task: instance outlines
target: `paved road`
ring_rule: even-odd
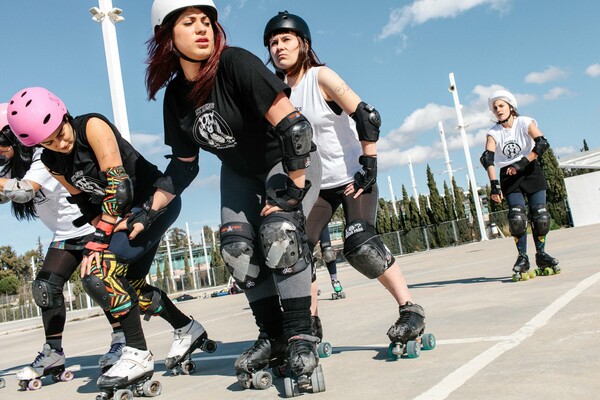
[[[531,399],[549,400],[598,398],[600,391],[600,267],[600,225],[551,232],[548,239],[548,251],[561,260],[563,274],[515,283],[509,278],[515,258],[513,239],[507,238],[405,256],[398,258],[416,301],[426,308],[428,330],[438,338],[436,350],[421,353],[421,358],[390,361],[387,354],[387,328],[397,317],[397,306],[382,286],[361,276],[350,267],[342,266],[339,273],[348,298],[332,301],[326,271],[318,272],[322,293],[319,303],[326,339],[334,345],[334,355],[322,360],[327,390],[323,393],[302,395],[317,399]],[[169,376],[162,363],[172,339],[169,327],[160,317],[143,324],[150,346],[158,361],[155,376],[164,384],[161,399],[269,399],[285,397],[282,379],[276,379],[273,387],[264,391],[240,389],[232,369],[234,358],[252,343],[256,335],[253,320],[243,295],[181,302],[182,309],[202,322],[212,338],[219,342],[218,351],[212,354],[196,353],[198,369],[193,376]],[[8,385],[0,391],[0,399],[93,399],[96,393],[97,359],[107,348],[109,330],[102,317],[87,317],[68,322],[65,334],[65,350],[68,356],[68,368],[75,371],[76,379],[67,383],[53,383],[45,378],[42,390],[18,393],[14,371],[32,360],[42,344],[43,336],[39,320],[17,325],[0,325],[0,371]]]

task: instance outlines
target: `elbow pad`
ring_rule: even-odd
[[[310,152],[313,148],[312,139],[312,127],[309,121],[300,112],[294,111],[288,115],[275,126],[274,130],[279,142],[282,153],[282,159],[283,165],[286,171],[293,171],[306,168],[310,165]]]
[[[102,203],[102,212],[114,216],[119,216],[128,210],[133,200],[133,183],[129,177],[123,166],[110,167],[106,172],[107,184],[105,191],[105,196]]]
[[[486,171],[489,167],[494,165],[495,153],[495,152],[487,150],[485,150],[482,154],[480,158],[480,162]]]
[[[27,180],[20,180],[16,178],[13,178],[8,180],[4,186],[4,196],[10,200],[16,203],[27,203],[33,199],[35,195],[35,192],[31,183]]]
[[[534,138],[535,145],[532,151],[534,152],[540,157],[550,148],[550,144],[549,143],[545,138],[544,136],[542,136]]]
[[[359,139],[362,141],[374,142],[378,141],[379,137],[381,122],[381,118],[379,112],[372,106],[364,102],[360,102],[357,107],[356,111],[349,116],[356,122],[356,127]]]
[[[173,156],[166,156],[171,159],[165,171],[164,176],[160,178],[155,182],[154,187],[165,191],[174,195],[180,195],[191,183],[195,178],[199,172],[199,160],[197,156],[194,161],[188,162],[182,161]]]

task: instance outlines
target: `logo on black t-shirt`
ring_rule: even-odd
[[[193,132],[194,138],[200,145],[204,145],[219,149],[231,148],[236,146],[236,141],[230,128],[222,117],[214,109],[214,103],[209,103],[202,106],[196,110],[196,118],[194,122]]]
[[[516,157],[521,151],[522,150],[519,144],[515,141],[510,141],[505,144],[505,145],[502,151],[505,156],[509,159],[512,159]]]

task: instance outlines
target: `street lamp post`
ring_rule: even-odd
[[[124,20],[121,9],[112,7],[112,0],[99,0],[99,7],[93,7],[89,10],[92,15],[92,19],[102,25],[103,37],[110,89],[114,119],[115,124],[121,134],[127,141],[131,141],[130,136],[123,84],[119,54],[116,33],[115,24]]]

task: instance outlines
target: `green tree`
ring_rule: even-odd
[[[4,277],[0,278],[0,294],[13,295],[17,294],[20,286],[18,278],[13,274],[6,274]]]
[[[378,234],[381,234],[391,232],[390,213],[386,201],[381,197],[378,201],[378,206],[376,224],[376,230]]]
[[[454,196],[454,208],[456,215],[458,219],[464,219],[466,216],[465,205],[465,201],[464,190],[456,184],[454,177],[453,176],[452,183]]]
[[[547,194],[547,199],[548,209],[557,225],[562,226],[567,225],[568,221],[565,201],[567,197],[563,171],[560,167],[552,149],[552,147],[542,155],[542,165],[548,185]]]
[[[444,205],[445,217],[445,221],[455,220],[456,216],[454,208],[454,201],[453,194],[450,190],[446,182],[444,180],[444,200],[443,198]]]
[[[438,224],[447,220],[443,201],[439,193],[435,179],[433,174],[429,165],[427,165],[426,170],[427,181],[427,185],[429,190],[429,203],[431,212],[430,213],[431,217],[430,219],[432,224]]]

